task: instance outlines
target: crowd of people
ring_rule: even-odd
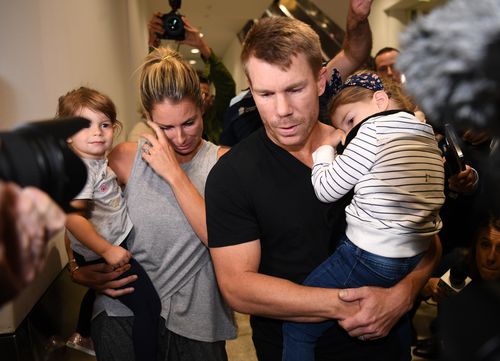
[[[466,165],[456,173],[447,166],[443,150],[447,139],[439,123],[424,114],[405,90],[405,77],[397,68],[398,48],[384,47],[373,58],[374,69],[365,69],[373,45],[368,18],[373,0],[349,0],[345,40],[341,51],[325,64],[318,34],[301,20],[285,17],[261,18],[248,32],[240,55],[250,89],[235,99],[235,83],[226,67],[187,19],[183,17],[187,37],[179,42],[198,49],[209,71],[201,75],[174,50],[160,44],[164,26],[158,12],[149,21],[149,52],[141,67],[139,85],[141,121],[132,129],[126,142],[113,145],[114,133],[121,128],[116,107],[108,95],[89,87],[74,88],[59,98],[56,118],[79,116],[89,119],[89,125],[67,139],[68,146],[84,161],[88,175],[86,185],[71,203],[74,211],[66,215],[42,191],[1,181],[0,269],[1,303],[15,296],[43,265],[45,241],[64,227],[71,280],[88,288],[81,304],[77,327],[66,345],[97,356],[98,360],[125,360],[227,361],[225,342],[238,336],[233,311],[249,314],[258,361],[293,360],[412,360],[411,347],[417,343],[411,320],[421,299],[443,300],[438,278],[456,262],[466,260],[468,272],[474,283],[500,280],[500,235],[498,217],[483,209],[473,217],[464,216],[463,207],[473,208],[482,190],[484,162],[493,142],[491,135],[471,128],[459,130]],[[224,121],[231,109],[231,100],[250,99],[259,120],[227,148],[224,144]],[[467,257],[457,257],[457,253],[467,247]],[[417,349],[429,345],[421,341]]]

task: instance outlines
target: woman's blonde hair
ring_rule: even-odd
[[[142,112],[150,118],[153,108],[156,104],[160,103],[167,99],[175,103],[177,103],[186,98],[191,99],[200,109],[202,106],[202,101],[198,76],[194,68],[183,60],[179,53],[169,48],[161,47],[163,48],[155,48],[146,58],[141,68],[140,81],[140,101]]]

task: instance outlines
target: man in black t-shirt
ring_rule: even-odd
[[[250,314],[254,342],[259,360],[281,360],[282,339],[281,320],[313,322],[336,318],[347,332],[325,335],[319,342],[316,354],[317,360],[366,360],[403,360],[397,337],[382,338],[410,308],[414,298],[430,273],[439,255],[436,245],[410,275],[391,289],[365,287],[347,290],[301,287],[300,282],[334,250],[337,233],[343,233],[343,206],[338,204],[323,204],[316,199],[311,183],[312,153],[334,129],[318,121],[319,111],[318,96],[324,91],[325,81],[335,67],[343,79],[353,72],[368,56],[371,45],[371,36],[367,18],[372,2],[368,0],[351,0],[347,24],[347,43],[339,54],[329,62],[326,68],[322,67],[319,39],[311,28],[298,20],[282,17],[261,19],[248,34],[243,48],[242,61],[256,105],[265,126],[240,142],[215,165],[207,180],[205,197],[206,203],[209,245],[220,288],[228,303],[237,311]]]

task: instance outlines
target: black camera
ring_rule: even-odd
[[[181,16],[177,11],[181,6],[181,0],[169,0],[169,3],[172,9],[171,12],[162,15],[161,18],[163,22],[164,33],[160,35],[162,39],[181,40],[185,40],[185,30],[184,23]]]
[[[23,187],[28,186],[34,186],[44,191],[67,212],[72,211],[69,203],[79,193],[86,183],[87,175],[87,170],[83,162],[68,146],[67,139],[81,129],[89,126],[89,122],[86,118],[76,117],[64,119],[41,121],[22,124],[9,132],[0,132],[0,179],[13,182]]]

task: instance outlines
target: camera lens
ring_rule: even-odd
[[[87,171],[83,161],[67,146],[67,139],[82,128],[88,127],[89,122],[86,118],[73,118],[26,123],[9,132],[0,132],[0,179],[14,182],[21,186],[34,186],[44,191],[66,211],[71,211],[69,203],[81,190],[85,184],[87,176]]]
[[[179,19],[175,17],[168,17],[166,23],[166,28],[170,33],[174,33],[179,31],[180,25]]]
[[[163,39],[184,40],[185,38],[185,31],[184,24],[181,17],[175,12],[171,12],[163,15],[162,17],[164,32],[162,36]]]

